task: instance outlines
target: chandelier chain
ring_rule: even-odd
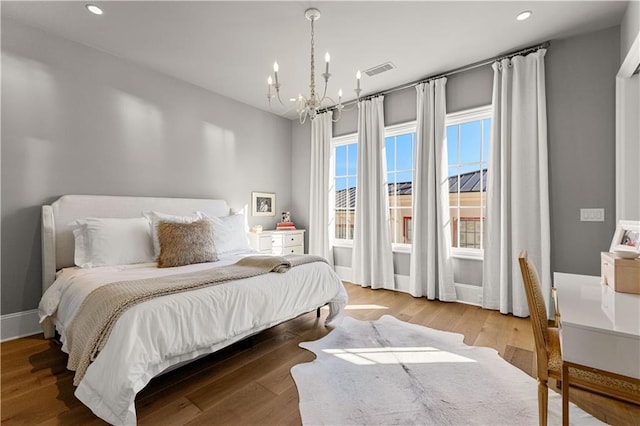
[[[310,99],[313,103],[315,100],[315,53],[314,30],[314,24],[315,18],[311,18],[311,63],[310,86]]]

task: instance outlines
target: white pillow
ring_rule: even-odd
[[[154,259],[157,259],[160,254],[160,245],[158,237],[157,226],[160,221],[176,223],[192,223],[203,218],[202,213],[197,212],[192,215],[188,216],[172,215],[154,211],[146,211],[142,214],[148,219],[148,226],[150,229],[153,243]]]
[[[74,260],[75,264],[83,268],[90,268],[99,266],[122,265],[150,262],[154,262],[154,254],[148,220],[142,216],[138,218],[89,218],[77,220],[72,224],[75,241],[75,253]]]
[[[197,212],[212,221],[214,228],[214,238],[217,254],[222,254],[237,250],[249,250],[249,245],[245,227],[245,219],[244,215],[240,214],[218,217],[211,217],[201,212]]]

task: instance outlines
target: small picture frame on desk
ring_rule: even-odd
[[[623,246],[630,248],[635,248],[636,250],[640,250],[640,221],[630,221],[620,220],[616,228],[609,251],[614,252],[616,247]]]
[[[252,216],[275,216],[275,193],[259,192],[254,191],[252,194]]]

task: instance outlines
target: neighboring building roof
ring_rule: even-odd
[[[449,193],[455,193],[458,189],[458,180],[460,183],[460,192],[480,192],[481,188],[486,188],[487,180],[487,169],[483,169],[462,174],[459,176],[453,176],[449,177]],[[349,208],[355,208],[355,188],[347,188],[336,192],[336,207],[344,207],[346,204],[346,198],[348,195],[348,204]],[[395,192],[399,195],[412,195],[412,182],[403,182],[395,184],[397,188]],[[394,190],[394,184],[389,184],[389,194],[393,194]]]
[[[465,173],[460,175],[459,174],[460,192],[480,192],[481,188],[486,188],[487,182],[487,169],[483,169]],[[449,192],[457,192],[458,184],[458,176],[451,176],[449,179]],[[480,184],[482,181],[482,187]]]

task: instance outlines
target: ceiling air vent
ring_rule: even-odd
[[[373,67],[364,71],[364,73],[371,77],[372,76],[391,70],[396,68],[396,66],[392,63],[391,62],[387,62]]]

